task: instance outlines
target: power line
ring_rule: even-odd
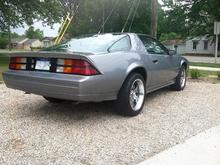
[[[111,16],[112,16],[113,12],[115,9],[119,1],[120,0],[117,0],[115,3],[115,4],[110,13],[102,25],[98,33],[99,35],[101,32],[101,31]]]
[[[129,28],[129,32],[130,32],[134,21],[135,15],[136,17],[137,9],[139,8],[140,2],[142,0],[138,0],[138,2],[136,6],[135,11],[133,15],[131,23]]]
[[[123,33],[127,25],[129,19],[132,13],[134,8],[134,4],[135,0],[133,0],[132,3],[132,4],[129,11],[126,21],[121,32]]]

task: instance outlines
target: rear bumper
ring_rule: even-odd
[[[43,96],[75,101],[95,102],[109,100],[115,100],[117,97],[116,92],[110,92],[103,89],[99,89],[98,86],[101,80],[100,75],[96,76],[84,76],[72,75],[52,73],[43,72],[29,71],[19,71],[9,70],[3,73],[3,79],[7,87],[9,88],[21,90],[25,92],[31,93]]]

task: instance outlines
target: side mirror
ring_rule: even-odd
[[[176,51],[174,50],[169,50],[169,55],[173,56],[174,55],[176,54]]]

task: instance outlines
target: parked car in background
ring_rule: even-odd
[[[130,33],[115,33],[111,34],[97,34],[74,38],[63,44],[51,47],[45,51],[33,52],[25,52],[10,54],[11,59],[9,66],[9,70],[3,73],[3,78],[7,87],[43,96],[46,99],[51,102],[59,102],[65,100],[84,102],[97,102],[115,100],[115,109],[121,114],[130,116],[134,116],[139,114],[143,108],[146,96],[145,94],[167,86],[172,86],[172,88],[179,91],[184,89],[186,82],[186,70],[188,66],[187,60],[164,47],[159,41],[146,35]]]

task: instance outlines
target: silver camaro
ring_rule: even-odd
[[[97,102],[114,100],[115,108],[121,115],[134,116],[139,114],[143,108],[146,94],[164,87],[169,86],[178,91],[183,90],[186,84],[186,71],[188,67],[188,63],[186,59],[177,55],[172,51],[170,51],[158,41],[146,35],[130,33],[110,33],[108,34],[101,34],[89,35],[72,39],[64,44],[50,47],[43,51],[35,52],[23,52],[10,54],[10,59],[9,70],[3,73],[3,78],[7,87],[24,91],[25,92],[40,95],[51,102],[60,102],[64,100],[68,100],[82,102]]]

